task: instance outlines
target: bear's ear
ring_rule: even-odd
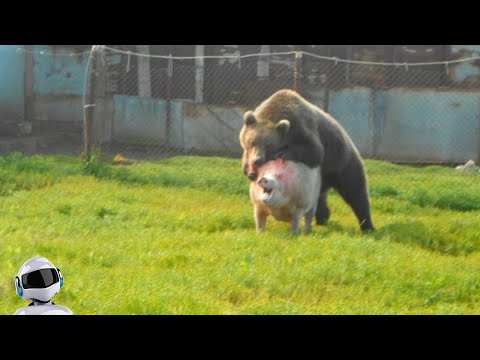
[[[280,133],[283,138],[285,138],[290,129],[290,123],[288,120],[284,119],[278,123],[276,127],[277,129]]]
[[[252,126],[252,125],[256,124],[257,121],[253,112],[251,111],[246,111],[243,117],[244,125],[248,126]]]

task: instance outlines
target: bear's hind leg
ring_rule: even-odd
[[[346,202],[353,210],[357,218],[362,231],[375,230],[371,217],[370,204],[367,181],[364,171],[360,163],[355,166],[350,168],[348,172],[338,176],[335,186],[336,189]]]
[[[325,179],[322,179],[322,183],[319,197],[316,209],[315,216],[317,225],[326,225],[330,217],[330,210],[327,204],[328,193],[330,186],[326,183]]]

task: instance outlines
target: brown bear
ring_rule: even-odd
[[[371,217],[367,178],[360,153],[345,130],[332,116],[308,101],[292,90],[284,89],[275,93],[263,102],[253,111],[246,111],[243,117],[244,123],[239,135],[241,145],[243,150],[242,165],[244,175],[253,181],[258,177],[257,168],[269,161],[279,157],[287,161],[300,162],[312,168],[321,167],[321,188],[315,216],[317,224],[326,224],[330,216],[330,211],[327,205],[328,190],[334,187],[355,213],[362,231],[375,230]]]
[[[304,218],[304,231],[307,233],[311,231],[312,221],[314,217],[320,192],[321,180],[321,172],[319,167],[315,168],[311,168],[301,162],[285,161],[281,158],[277,158],[266,163],[258,168],[258,180],[250,182],[250,197],[254,207],[254,218],[257,231],[261,231],[265,229],[267,217],[270,215],[280,221],[285,221],[291,224],[291,232],[295,234],[299,232],[302,218]]]

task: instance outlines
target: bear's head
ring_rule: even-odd
[[[265,121],[258,121],[255,115],[252,111],[248,111],[244,114],[243,121],[243,125],[239,136],[241,145],[243,150],[242,165],[244,175],[248,177],[252,181],[256,179],[258,175],[258,168],[268,161],[273,159],[278,155],[278,151],[284,146],[287,135],[290,129],[290,122],[285,119],[281,120],[277,123]]]

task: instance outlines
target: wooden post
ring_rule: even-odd
[[[198,104],[203,102],[204,80],[204,64],[205,62],[203,57],[205,50],[205,45],[196,45],[195,50],[195,57],[196,55],[195,64],[195,100]]]
[[[90,161],[91,157],[92,138],[93,118],[93,113],[95,105],[95,90],[96,76],[95,72],[97,59],[97,53],[96,44],[92,48],[90,53],[86,71],[87,72],[85,88],[86,90],[84,106],[84,138],[85,156],[87,161]]]
[[[150,56],[138,56],[138,95],[141,97],[151,97],[151,83],[150,60]],[[138,52],[142,54],[150,55],[150,45],[137,45],[136,47]]]

